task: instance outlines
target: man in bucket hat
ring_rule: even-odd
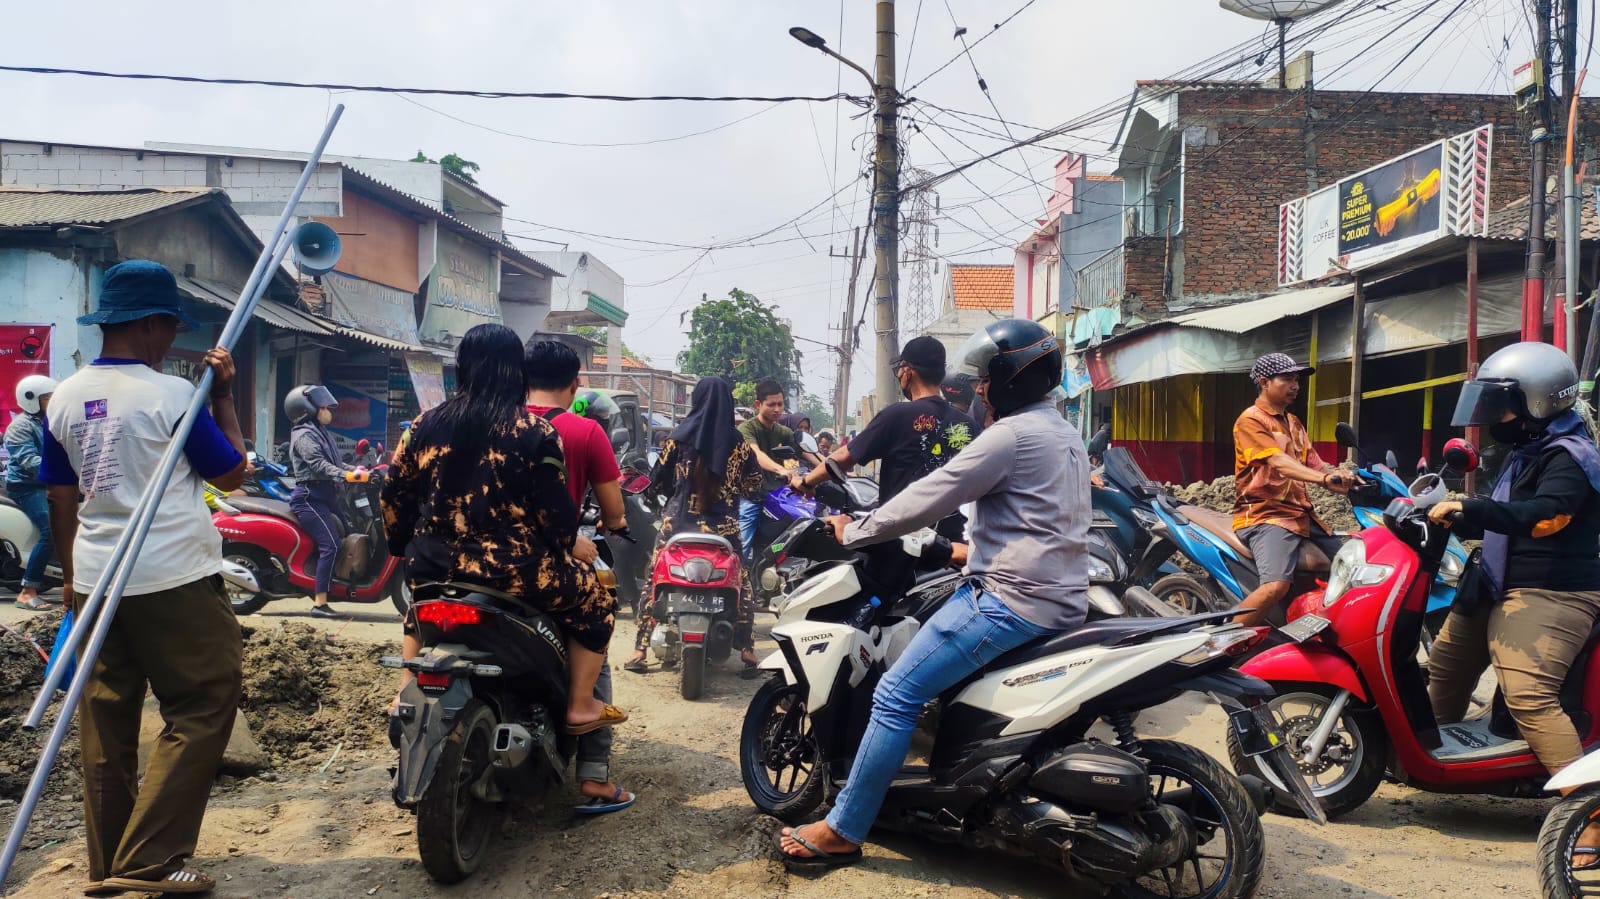
[[[1331,559],[1342,542],[1331,535],[1315,515],[1306,484],[1317,484],[1338,493],[1347,493],[1354,479],[1324,462],[1315,452],[1303,423],[1287,409],[1299,396],[1301,377],[1314,371],[1283,353],[1269,353],[1257,359],[1249,373],[1259,392],[1256,401],[1239,416],[1234,425],[1236,495],[1233,526],[1238,537],[1250,548],[1259,577],[1259,585],[1239,606],[1250,612],[1239,617],[1241,623],[1258,624],[1288,596],[1304,540],[1314,541]]]
[[[133,567],[101,651],[89,672],[79,717],[90,881],[86,896],[136,891],[169,894],[209,892],[213,879],[183,866],[194,852],[210,788],[233,726],[241,691],[242,635],[221,585],[221,541],[204,504],[205,480],[226,491],[241,485],[246,467],[243,439],[231,396],[235,364],[220,346],[203,359],[216,372],[208,408],[202,407]],[[45,483],[67,587],[77,608],[110,566],[112,554],[194,394],[194,384],[158,371],[179,330],[197,325],[183,310],[173,274],[155,261],[132,260],[111,267],[104,275],[96,310],[79,318],[79,324],[100,326],[103,337],[101,356],[60,384],[51,401],[40,477]],[[141,784],[136,766],[141,712],[147,686],[158,699],[165,726],[155,740]]]

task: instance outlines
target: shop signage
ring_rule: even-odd
[[[442,362],[438,357],[428,353],[407,352],[404,355],[418,402],[418,411],[425,411],[443,403],[446,397],[445,382]]]
[[[329,429],[342,451],[353,451],[355,443],[364,437],[375,444],[386,440],[388,386],[386,378],[380,379],[361,377],[360,372],[352,370],[349,376],[326,380],[325,385],[338,402]]]
[[[9,424],[12,418],[21,411],[15,400],[16,385],[22,378],[32,375],[50,375],[50,342],[52,326],[47,324],[0,324],[0,429]]]
[[[438,239],[438,260],[429,278],[428,299],[420,332],[426,342],[452,347],[471,328],[479,324],[502,322],[498,300],[499,274],[493,254],[455,234],[441,230]]]
[[[1288,285],[1370,266],[1447,236],[1481,236],[1486,233],[1493,126],[1488,125],[1433,143],[1279,206],[1278,284]]]
[[[414,294],[374,282],[337,272],[328,272],[322,276],[322,286],[329,303],[330,317],[344,325],[374,334],[415,345],[419,344]]]

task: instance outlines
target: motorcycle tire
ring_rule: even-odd
[[[423,867],[436,883],[451,884],[460,882],[476,871],[497,828],[499,806],[473,796],[474,785],[485,776],[493,777],[493,741],[496,719],[489,707],[474,698],[458,714],[457,723],[442,748],[434,774],[417,805],[417,843]]]
[[[800,687],[779,676],[770,678],[753,696],[742,725],[739,755],[741,776],[748,794],[760,811],[790,824],[799,824],[811,819],[826,797],[827,763],[806,718],[804,697]],[[768,764],[780,752],[784,759],[796,762],[794,776],[785,775],[787,769],[771,769]],[[800,765],[809,764],[802,782]]]
[[[1350,749],[1359,756],[1348,776],[1321,787],[1314,780],[1310,784],[1313,795],[1322,803],[1330,822],[1366,803],[1383,780],[1389,749],[1381,721],[1374,712],[1353,707],[1353,703],[1346,706],[1341,716],[1342,731],[1356,744]],[[1273,787],[1272,809],[1281,815],[1305,818],[1304,812],[1279,786],[1278,778],[1266,767],[1245,755],[1231,728],[1226,739],[1230,761],[1235,771],[1253,774]],[[1286,701],[1296,696],[1314,695],[1326,706],[1335,695],[1335,689],[1323,684],[1275,684],[1278,695],[1272,701],[1274,717],[1282,724],[1286,723],[1279,707]],[[1295,756],[1301,742],[1286,731],[1291,756]]]
[[[1153,872],[1142,879],[1162,886],[1162,893],[1149,890],[1136,883],[1121,885],[1114,893],[1128,899],[1151,899],[1183,896],[1187,899],[1243,899],[1254,894],[1263,872],[1266,852],[1260,817],[1241,783],[1217,761],[1195,747],[1169,740],[1142,740],[1138,753],[1147,763],[1153,790],[1164,792],[1173,781],[1190,789],[1186,803],[1180,805],[1190,820],[1207,826],[1211,835],[1191,849],[1191,855],[1172,867]],[[1220,835],[1227,840],[1225,862],[1216,882],[1208,886],[1198,880],[1201,875],[1200,856],[1218,851],[1214,844]],[[1192,871],[1196,875],[1195,892],[1175,892],[1173,887],[1184,888]]]
[[[1587,876],[1581,879],[1573,869],[1571,859],[1579,837],[1588,826],[1600,819],[1600,787],[1591,786],[1566,796],[1549,811],[1541,828],[1537,842],[1538,870],[1542,896],[1546,899],[1562,899],[1594,894],[1595,887],[1600,884],[1600,869],[1589,869],[1581,872]]]
[[[230,584],[227,588],[230,604],[236,616],[252,614],[264,607],[271,599],[265,592],[267,575],[274,570],[266,553],[257,547],[236,543],[224,544],[222,555],[224,559],[249,569],[263,590],[253,594],[246,594]]]
[[[402,618],[407,617],[412,601],[412,593],[404,563],[403,562],[392,576],[389,594],[392,603]]]
[[[1182,614],[1191,615],[1225,610],[1229,607],[1217,590],[1197,577],[1187,574],[1180,573],[1164,576],[1148,589],[1153,595]]]
[[[685,645],[682,649],[682,666],[680,684],[682,698],[693,701],[703,696],[706,673],[706,651],[703,646]]]

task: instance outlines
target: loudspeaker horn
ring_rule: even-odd
[[[325,274],[334,268],[341,255],[341,239],[331,227],[317,222],[308,222],[297,227],[293,239],[293,248],[297,265],[302,271],[315,275]]]

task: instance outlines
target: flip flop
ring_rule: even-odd
[[[858,847],[847,853],[831,853],[823,850],[798,834],[797,829],[789,832],[788,836],[813,855],[807,856],[798,856],[785,851],[782,845],[782,834],[778,839],[778,850],[784,864],[790,869],[817,870],[825,870],[857,864],[862,858],[862,850]]]
[[[140,891],[167,894],[197,894],[213,892],[216,884],[214,880],[206,875],[190,869],[180,869],[158,880],[126,877],[109,877],[104,882],[105,887],[116,887],[129,891]]]
[[[635,673],[648,673],[648,662],[644,660],[630,660],[623,665],[624,670]]]
[[[15,607],[31,611],[46,611],[55,609],[55,605],[37,596],[36,596],[27,601],[19,599],[14,602]]]
[[[636,794],[628,793],[629,798],[625,801],[621,799],[625,792],[619,785],[610,799],[602,797],[589,797],[587,802],[573,808],[576,813],[582,815],[597,815],[610,813],[623,810],[635,804],[638,798]]]
[[[579,725],[566,724],[565,733],[572,736],[579,736],[591,733],[602,728],[615,726],[628,720],[628,714],[623,710],[607,703],[603,709],[602,716],[595,721]]]
[[[95,897],[100,896],[118,895],[127,891],[125,888],[118,886],[109,886],[103,881],[92,881],[84,885],[82,891],[83,895]]]

